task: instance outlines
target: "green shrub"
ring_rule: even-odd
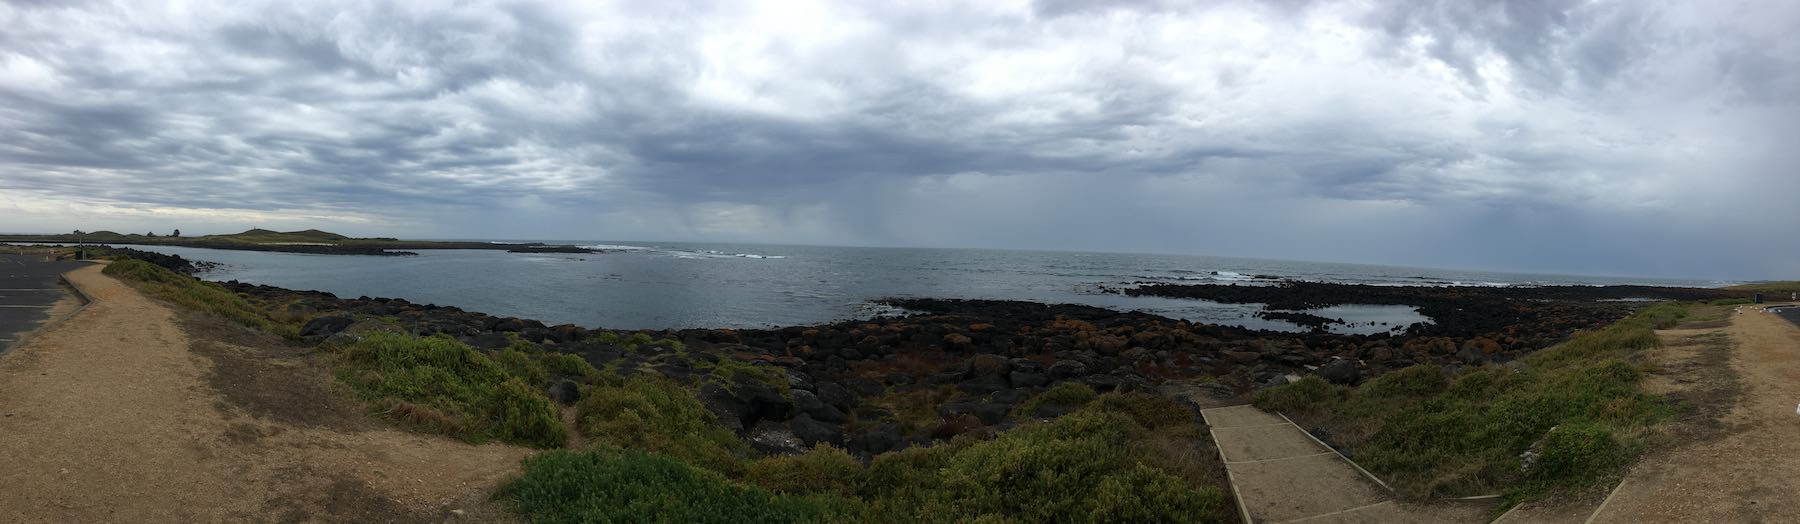
[[[335,348],[341,359],[339,377],[364,399],[396,420],[424,429],[447,433],[474,443],[493,439],[539,447],[556,447],[564,444],[566,433],[555,405],[535,387],[520,381],[481,353],[446,336],[422,337],[383,332],[369,332],[353,343]]]
[[[1060,406],[1070,408],[1078,408],[1097,398],[1098,394],[1089,386],[1076,382],[1061,382],[1028,400],[1020,405],[1015,412],[1022,416],[1034,416],[1044,406]]]
[[[493,360],[508,374],[521,379],[530,384],[539,385],[546,384],[549,380],[549,371],[530,355],[520,350],[510,347],[494,355]]]
[[[102,270],[104,274],[135,283],[148,294],[194,310],[211,313],[249,327],[267,330],[272,325],[265,313],[246,301],[240,296],[216,284],[180,274],[142,260],[126,259],[112,262]]]
[[[498,496],[511,502],[527,521],[539,523],[642,522],[650,523],[839,522],[859,513],[855,501],[814,496],[808,497],[774,494],[762,489],[737,484],[717,473],[695,468],[670,458],[634,450],[604,449],[583,452],[553,451],[525,459],[525,474],[501,488]]]
[[[709,469],[735,474],[743,468],[737,456],[743,452],[744,444],[729,431],[715,424],[716,417],[699,402],[692,392],[667,379],[640,377],[626,379],[615,384],[601,384],[588,388],[577,405],[578,430],[597,443],[666,454]]]
[[[1370,380],[1357,390],[1360,394],[1387,397],[1424,397],[1443,392],[1449,385],[1449,380],[1440,366],[1421,364],[1378,376]]]
[[[801,455],[767,457],[753,462],[748,467],[744,478],[749,482],[779,493],[796,494],[826,494],[844,497],[855,497],[866,474],[863,464],[844,450],[827,444],[823,444]]]
[[[539,363],[546,370],[553,375],[589,378],[600,376],[600,371],[584,359],[576,355],[565,353],[546,353],[539,358]]]
[[[1191,424],[1195,422],[1196,414],[1192,409],[1170,398],[1154,394],[1131,392],[1127,393],[1112,392],[1096,397],[1083,408],[1087,411],[1122,414],[1144,428],[1153,430],[1179,424]]]
[[[1531,475],[1534,480],[1554,485],[1580,484],[1598,472],[1610,471],[1626,464],[1631,458],[1630,450],[1605,425],[1584,421],[1575,421],[1557,427],[1544,436],[1542,449]]]
[[[1085,516],[1087,521],[1099,523],[1189,522],[1225,522],[1230,520],[1226,498],[1220,490],[1211,486],[1197,489],[1187,484],[1181,479],[1142,464],[1137,465],[1124,473],[1109,476],[1101,480],[1095,491],[1091,508]]]
[[[1041,425],[1018,428],[989,441],[976,443],[952,455],[941,471],[941,487],[929,494],[919,512],[925,520],[963,521],[999,517],[1009,520],[1033,522],[1074,520],[1102,522],[1145,521],[1180,522],[1222,522],[1228,519],[1224,497],[1217,489],[1200,489],[1139,462],[1145,431],[1125,415],[1084,410]]]
[[[1266,389],[1258,392],[1253,401],[1255,406],[1265,411],[1289,413],[1310,409],[1329,409],[1341,403],[1348,395],[1349,387],[1332,384],[1316,376],[1308,376],[1294,382],[1280,387]]]
[[[1728,299],[1719,299],[1708,302],[1710,305],[1721,306],[1729,306],[1751,304],[1755,301],[1751,299],[1745,298],[1732,298]]]

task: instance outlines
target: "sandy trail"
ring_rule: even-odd
[[[99,265],[68,273],[69,280],[95,300],[89,307],[0,359],[0,522],[434,521],[471,509],[478,515],[493,509],[481,503],[485,491],[515,472],[526,450],[500,445],[473,446],[442,438],[414,435],[372,424],[326,424],[276,415],[244,405],[257,391],[226,395],[218,387],[245,378],[214,373],[221,355],[279,372],[280,367],[228,342],[203,341],[212,357],[197,352],[174,311],[101,273]],[[281,399],[300,408],[343,400],[317,397]]]
[[[1667,522],[1791,522],[1800,518],[1800,417],[1795,411],[1800,401],[1800,328],[1775,315],[1744,307],[1724,330],[1731,338],[1730,366],[1743,384],[1742,394],[1722,421],[1728,434],[1650,457],[1633,470],[1594,522],[1612,523]]]

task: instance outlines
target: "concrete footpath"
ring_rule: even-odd
[[[1283,417],[1262,411],[1252,406],[1245,405],[1201,410],[1225,463],[1234,494],[1248,522],[1367,523],[1481,523],[1489,521],[1486,504],[1450,504],[1423,506],[1399,503],[1387,487]]]
[[[4,353],[26,333],[30,332],[50,318],[60,303],[71,299],[71,295],[60,283],[60,274],[88,265],[83,262],[64,261],[58,262],[43,262],[40,257],[11,254],[0,254],[0,353]]]

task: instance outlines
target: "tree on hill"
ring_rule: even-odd
[[[174,229],[170,236],[173,237],[180,237],[181,233],[179,229]]]
[[[156,236],[152,230],[151,232],[148,232],[144,235],[148,238],[152,238],[156,237]]]

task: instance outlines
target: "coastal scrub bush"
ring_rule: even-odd
[[[1071,410],[1084,406],[1099,396],[1090,386],[1076,382],[1061,382],[1022,403],[1015,412],[1023,416],[1033,416],[1046,406],[1055,406],[1067,408]]]
[[[584,359],[577,355],[565,353],[547,353],[540,357],[539,362],[549,373],[560,376],[589,378],[600,376],[600,371]]]
[[[216,284],[173,272],[167,269],[145,261],[134,259],[124,259],[111,262],[102,272],[107,275],[134,283],[148,294],[194,310],[212,313],[246,326],[261,329],[269,329],[271,324],[263,312],[246,301],[240,296]]]
[[[453,339],[444,336],[422,337],[386,332],[368,332],[356,342],[334,348],[342,361],[338,376],[362,398],[396,419],[423,429],[447,433],[472,443],[495,439],[537,447],[562,447],[567,437],[555,404],[531,385],[522,382],[483,354]]]
[[[1309,376],[1280,387],[1267,389],[1258,393],[1253,401],[1254,405],[1263,410],[1273,412],[1293,413],[1317,409],[1330,409],[1341,402],[1348,394],[1350,388],[1333,384],[1316,376]]]
[[[493,355],[493,360],[508,374],[523,380],[529,384],[546,384],[549,380],[549,373],[541,363],[525,352],[510,347]]]
[[[779,493],[796,494],[826,494],[853,498],[858,491],[866,474],[865,467],[858,459],[842,449],[824,443],[803,454],[787,456],[771,456],[749,463],[744,478],[751,483]]]
[[[699,402],[692,392],[675,382],[658,377],[636,376],[627,379],[610,381],[586,389],[577,405],[578,430],[597,444],[662,453],[712,470],[736,474],[744,467],[739,459],[745,447],[732,433],[715,423],[716,417]]]
[[[510,502],[527,521],[538,523],[636,522],[705,523],[780,522],[836,522],[849,520],[858,513],[851,499],[776,494],[760,488],[738,484],[717,473],[689,466],[669,457],[634,450],[606,448],[580,452],[551,451],[524,460],[524,475],[502,487],[497,496]]]
[[[1190,408],[1168,397],[1146,393],[1128,392],[1109,392],[1093,399],[1084,409],[1088,411],[1100,413],[1115,413],[1126,416],[1143,428],[1150,430],[1155,430],[1174,425],[1193,422],[1195,412]]]
[[[1228,514],[1224,495],[1217,488],[1195,486],[1140,461],[1146,431],[1126,415],[1085,410],[1042,424],[1015,429],[989,441],[975,443],[951,456],[941,471],[941,485],[925,497],[918,514],[926,520],[966,521],[997,517],[1026,522],[1065,521],[1106,522],[1224,522]]]
[[[1678,324],[1687,312],[1675,304],[1658,304],[1607,327],[1576,334],[1566,342],[1524,358],[1524,367],[1483,366],[1449,377],[1433,366],[1417,366],[1372,379],[1353,389],[1310,378],[1259,393],[1255,405],[1267,410],[1284,412],[1310,427],[1326,429],[1337,447],[1353,450],[1359,464],[1388,480],[1403,494],[1418,498],[1506,493],[1512,502],[1540,497],[1552,492],[1585,489],[1617,476],[1642,447],[1643,430],[1671,418],[1673,407],[1666,399],[1641,391],[1639,371],[1626,361],[1636,352],[1659,346],[1655,329]],[[1536,465],[1522,471],[1520,455],[1532,450],[1542,451]]]

